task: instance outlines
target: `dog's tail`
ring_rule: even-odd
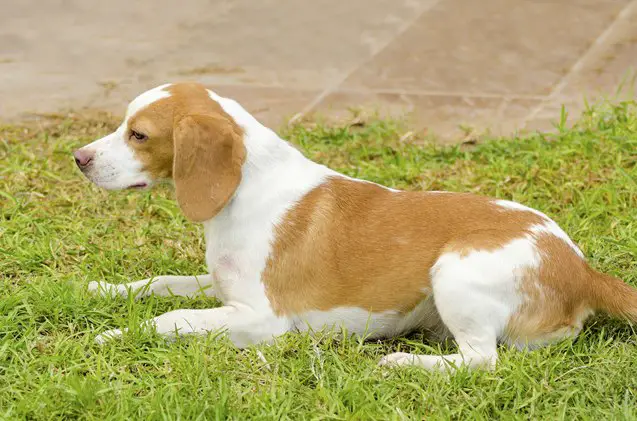
[[[637,324],[637,289],[627,284],[623,281],[612,276],[595,271],[591,269],[590,272],[592,279],[590,291],[593,305],[599,310],[603,311],[613,316],[625,318]]]

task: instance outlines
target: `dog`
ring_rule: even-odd
[[[439,339],[454,338],[459,352],[448,355],[418,355],[397,352],[384,356],[378,364],[393,366],[415,365],[432,370],[453,370],[459,367],[494,369],[497,359],[497,343],[506,343],[518,348],[533,348],[578,335],[586,318],[598,310],[637,322],[637,290],[618,279],[590,268],[583,254],[559,226],[543,213],[514,202],[469,194],[437,191],[409,192],[392,189],[367,181],[348,177],[312,161],[258,121],[233,99],[224,98],[196,83],[165,84],[141,94],[129,104],[123,121],[116,131],[73,152],[76,164],[87,178],[104,189],[150,188],[157,180],[173,180],[177,203],[188,220],[204,224],[208,274],[197,276],[161,276],[121,285],[91,281],[89,291],[103,295],[214,296],[225,304],[219,308],[174,310],[144,323],[166,337],[223,331],[238,348],[269,341],[289,331],[318,331],[329,327],[375,339],[393,337],[413,331],[430,332]],[[100,344],[125,333],[115,328],[95,337]]]

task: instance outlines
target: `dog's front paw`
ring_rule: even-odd
[[[110,297],[114,298],[119,296],[123,297],[127,297],[127,290],[119,285],[112,284],[105,282],[101,282],[93,281],[88,284],[87,288],[90,293],[94,295],[106,297]]]
[[[407,353],[398,352],[387,355],[380,359],[378,365],[383,366],[395,368],[396,367],[408,365],[415,365],[417,356]]]
[[[103,333],[96,336],[95,341],[97,344],[101,345],[105,344],[108,341],[122,336],[123,332],[122,330],[118,329],[114,329],[103,332]]]

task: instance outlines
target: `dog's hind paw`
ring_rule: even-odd
[[[105,344],[108,341],[118,337],[122,336],[123,332],[122,330],[118,329],[113,329],[103,332],[103,333],[96,336],[95,341],[97,344],[101,345]]]
[[[127,297],[127,292],[126,288],[121,288],[120,285],[111,284],[106,282],[90,281],[86,289],[93,295],[101,296],[106,297],[110,297],[114,298],[119,296],[123,297]]]

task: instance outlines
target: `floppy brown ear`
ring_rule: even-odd
[[[215,216],[228,202],[236,190],[241,180],[241,170],[246,154],[241,128],[221,115],[187,115],[177,122],[174,128],[174,154],[173,175],[178,203],[186,217],[197,222],[208,220]]]

